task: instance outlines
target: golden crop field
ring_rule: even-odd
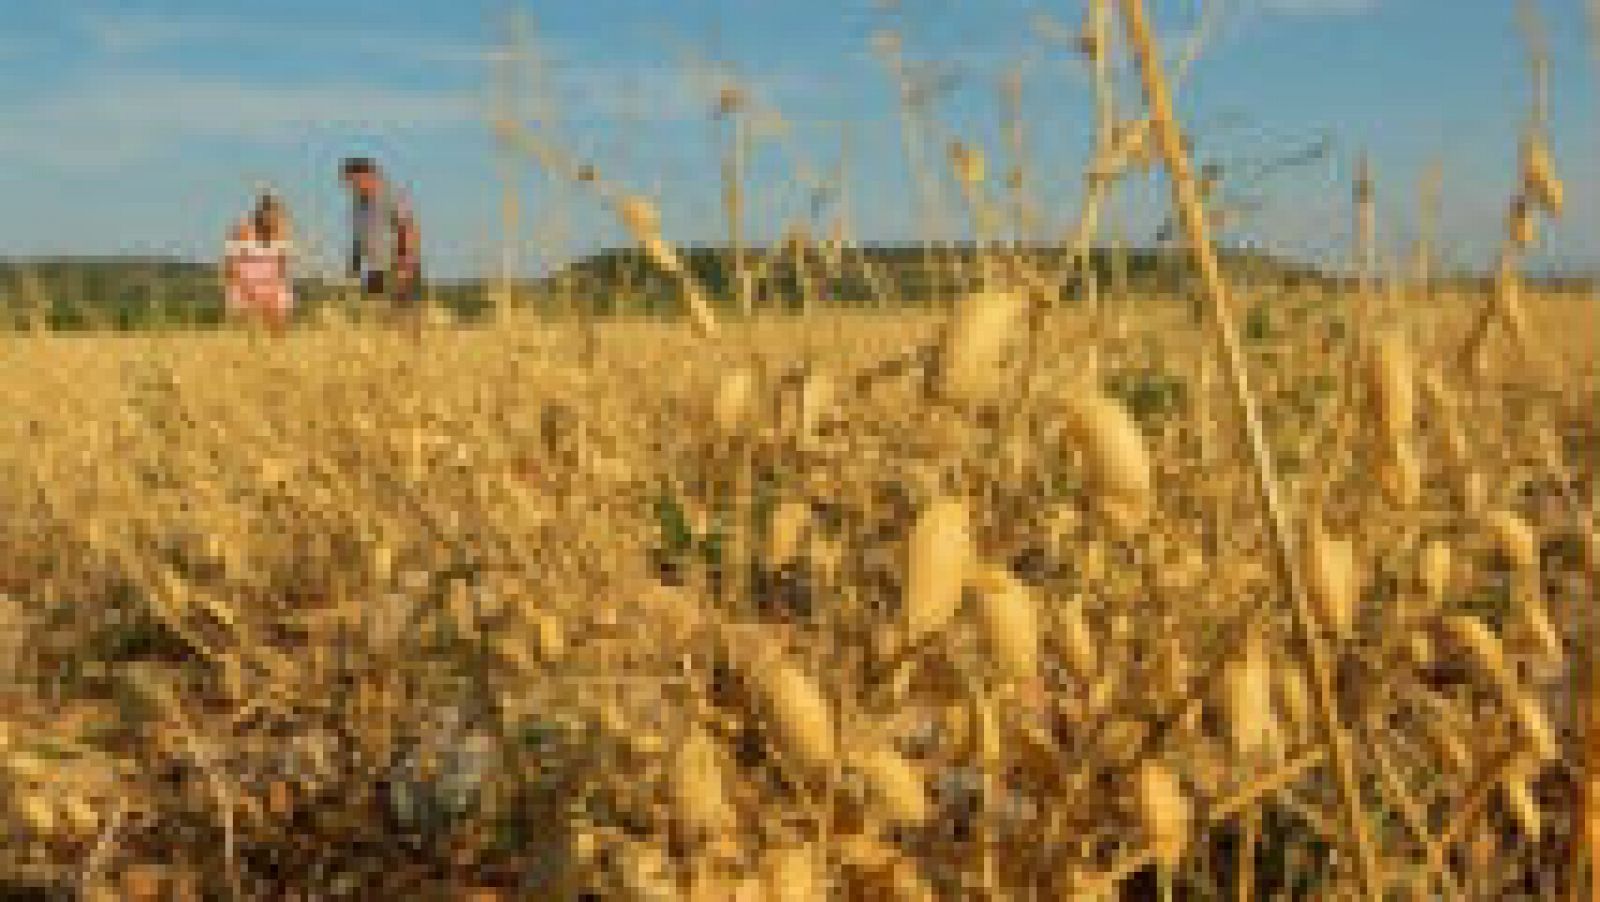
[[[1523,283],[1524,258],[1566,202],[1537,98],[1520,150],[1493,278],[1476,288],[1376,266],[1374,189],[1362,164],[1351,211],[1356,278],[1305,287],[1237,282],[1218,264],[1209,183],[1173,116],[1172,95],[1200,40],[1167,73],[1139,0],[1093,0],[1074,46],[1095,80],[1095,146],[1063,273],[1045,273],[1001,244],[974,256],[973,290],[942,307],[752,309],[699,285],[650,201],[505,116],[492,123],[504,145],[612,212],[651,265],[675,280],[681,317],[544,319],[514,305],[507,272],[491,317],[472,325],[434,316],[414,331],[346,320],[337,305],[285,332],[0,333],[0,896],[104,900],[317,899],[933,900],[1600,899],[1600,525],[1600,298]],[[1191,273],[1173,294],[1107,290],[1086,271],[1118,181],[1162,169]],[[954,141],[946,160],[974,237],[993,237],[997,186],[980,147]],[[1117,110],[1108,60],[1121,22],[1140,103]],[[794,232],[787,244],[837,266],[847,245]]]
[[[1574,513],[1595,503],[1598,380],[1575,335],[1594,329],[1593,298],[1526,298],[1551,367],[1514,366],[1499,340],[1481,371],[1447,365],[1480,298],[1380,299],[1377,362],[1351,370],[1351,298],[1306,293],[1275,298],[1273,331],[1246,345],[1301,555],[1312,636],[1297,633],[1215,357],[1186,303],[1126,298],[1097,322],[1075,312],[1050,315],[1035,334],[1007,327],[1005,296],[979,297],[948,332],[937,316],[824,316],[726,324],[712,347],[678,324],[609,322],[586,343],[571,328],[525,323],[407,335],[332,325],[271,341],[245,334],[6,338],[0,360],[6,682],[3,878],[78,880],[96,898],[296,897],[295,890],[472,898],[960,898],[1229,897],[1291,892],[1342,899],[1356,886],[1323,707],[1348,745],[1370,850],[1391,893],[1430,885],[1454,898],[1554,897],[1571,883],[1579,768],[1570,676],[1593,624],[1596,536]],[[885,366],[932,338],[943,340],[933,359]],[[1414,459],[1393,474],[1395,431]]]

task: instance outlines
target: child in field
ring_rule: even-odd
[[[294,291],[291,268],[292,246],[289,238],[287,217],[280,200],[270,194],[262,194],[249,217],[235,225],[226,244],[224,271],[226,302],[230,314],[251,322],[260,322],[276,333],[283,331],[294,306]]]

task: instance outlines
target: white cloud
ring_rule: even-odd
[[[275,85],[165,73],[102,73],[66,89],[40,98],[8,116],[7,128],[0,135],[0,156],[68,168],[112,168],[158,156],[196,140],[234,139],[258,142],[290,142],[315,131],[332,129],[387,133],[409,130],[450,128],[481,121],[482,114],[475,96],[457,92],[412,90],[345,82]]]

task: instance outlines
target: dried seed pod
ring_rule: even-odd
[[[835,837],[834,844],[839,858],[846,867],[869,872],[881,872],[887,870],[900,855],[899,850],[886,841],[871,833],[857,833]]]
[[[1464,430],[1459,423],[1452,417],[1440,424],[1442,432],[1442,443],[1444,447],[1447,460],[1452,467],[1459,468],[1465,468],[1471,459],[1471,449]]]
[[[748,94],[743,88],[737,85],[725,85],[718,91],[716,107],[718,116],[727,116],[737,112],[746,107],[748,103]]]
[[[1413,631],[1405,638],[1406,650],[1412,664],[1419,668],[1425,668],[1433,666],[1437,659],[1437,652],[1430,634],[1422,631]]]
[[[763,853],[760,864],[764,894],[762,898],[773,902],[814,902],[827,898],[824,876],[819,871],[816,853],[809,845],[772,848]]]
[[[1107,578],[1110,566],[1108,543],[1097,539],[1083,544],[1079,553],[1077,564],[1079,573],[1083,580],[1090,583],[1099,583]]]
[[[1003,367],[1019,337],[1027,305],[1021,294],[1010,292],[984,292],[961,299],[941,338],[938,360],[936,394],[945,400],[969,403],[993,399],[1008,386]]]
[[[1111,130],[1111,143],[1116,154],[1126,161],[1126,165],[1137,171],[1148,171],[1155,161],[1153,142],[1149,139],[1150,131],[1145,120],[1128,120],[1113,123]]]
[[[1244,760],[1257,761],[1271,758],[1278,750],[1278,726],[1272,703],[1272,670],[1260,631],[1252,629],[1247,637],[1242,654],[1226,665],[1223,677],[1224,708],[1226,712],[1230,739],[1234,752]]]
[[[1038,673],[1038,620],[1035,602],[1027,587],[1003,569],[990,568],[980,576],[977,602],[979,622],[996,669],[1007,678],[1020,682],[1035,678]]]
[[[909,640],[915,642],[930,633],[943,629],[959,608],[965,579],[971,568],[974,555],[971,541],[968,508],[962,499],[945,497],[934,501],[921,512],[913,526],[908,544],[907,572],[904,599],[904,617]]]
[[[812,516],[810,506],[804,502],[788,501],[780,504],[773,510],[769,520],[766,541],[766,560],[769,567],[776,569],[784,567],[796,559],[803,549],[806,536],[812,524]]]
[[[878,743],[854,761],[854,768],[860,772],[866,783],[872,800],[891,821],[910,824],[921,824],[927,820],[930,808],[925,784],[916,767],[886,743]]]
[[[1461,498],[1463,507],[1466,513],[1476,515],[1481,514],[1487,509],[1489,494],[1487,480],[1483,473],[1476,471],[1469,471],[1464,474],[1461,486]]]
[[[1238,758],[1231,753],[1228,744],[1208,737],[1201,737],[1185,749],[1183,761],[1185,777],[1193,788],[1195,799],[1214,800],[1226,795],[1238,771]]]
[[[57,769],[50,761],[35,754],[25,751],[12,751],[4,758],[0,758],[0,764],[18,780],[30,782],[45,782],[51,780]],[[0,738],[4,738],[4,726],[0,724]],[[0,748],[4,748],[6,743],[0,741]]]
[[[1324,628],[1337,637],[1347,637],[1353,627],[1359,593],[1358,571],[1353,542],[1347,539],[1335,539],[1327,535],[1320,525],[1314,524],[1308,531],[1306,550],[1308,557],[1308,587]]]
[[[1391,459],[1381,465],[1380,478],[1386,497],[1395,507],[1408,508],[1416,506],[1421,499],[1422,485],[1422,467],[1413,442],[1408,439],[1395,444],[1391,451]]]
[[[843,543],[837,539],[813,537],[808,549],[808,557],[812,561],[818,578],[823,585],[836,585],[840,583],[845,566],[847,553]]]
[[[1514,576],[1513,594],[1517,625],[1532,647],[1532,651],[1540,662],[1558,664],[1564,659],[1564,643],[1558,630],[1550,618],[1537,574],[1522,573]]]
[[[1057,630],[1057,640],[1064,662],[1075,677],[1084,681],[1092,679],[1099,670],[1099,654],[1097,644],[1083,609],[1083,599],[1081,595],[1070,599],[1058,609],[1056,618]]]
[[[379,584],[387,584],[393,575],[394,552],[392,547],[383,543],[377,543],[370,549],[369,568],[372,579]]]
[[[647,842],[618,840],[618,847],[615,854],[622,882],[634,897],[644,902],[676,902],[684,897],[672,875],[669,858],[661,848]]]
[[[49,838],[56,836],[60,826],[60,813],[54,804],[41,793],[24,792],[19,794],[14,803],[17,812],[36,837]]]
[[[1003,441],[998,457],[1001,464],[1000,477],[1003,482],[1017,484],[1026,479],[1034,463],[1035,451],[1031,436],[1019,432],[1008,435]]]
[[[530,614],[530,622],[539,656],[544,662],[551,663],[558,661],[565,655],[567,644],[566,628],[560,616],[551,611],[537,610]]]
[[[943,747],[964,752],[975,743],[971,708],[964,702],[950,702],[942,706],[935,715],[935,728],[939,733],[939,741]]]
[[[1431,607],[1437,609],[1443,604],[1450,587],[1453,564],[1453,556],[1449,545],[1441,540],[1432,540],[1423,549],[1420,560],[1420,579]]]
[[[1514,721],[1528,742],[1528,753],[1539,762],[1552,761],[1559,757],[1560,751],[1559,739],[1542,702],[1533,692],[1521,691],[1508,700]]]
[[[1556,431],[1547,424],[1538,429],[1536,433],[1536,441],[1539,452],[1539,459],[1542,464],[1549,472],[1558,473],[1565,471],[1567,467],[1561,438]]]
[[[887,897],[895,902],[934,902],[939,898],[934,889],[918,870],[915,859],[903,856],[894,859],[889,866],[889,880],[887,886],[883,888]]]
[[[1520,248],[1525,248],[1534,244],[1538,238],[1537,222],[1533,214],[1533,207],[1524,196],[1519,195],[1513,199],[1507,219],[1508,241]]]
[[[816,432],[835,403],[836,395],[834,383],[828,372],[818,366],[809,366],[794,398],[792,427],[801,436],[809,436]]]
[[[1371,366],[1371,377],[1381,425],[1392,443],[1403,441],[1410,435],[1415,421],[1416,399],[1415,368],[1410,348],[1402,333],[1391,332],[1381,336],[1375,346]]]
[[[1467,654],[1469,661],[1508,702],[1518,694],[1518,683],[1506,659],[1501,642],[1489,626],[1478,617],[1468,614],[1452,614],[1446,616],[1442,622],[1444,633],[1456,647]]]
[[[1510,562],[1516,571],[1526,573],[1537,573],[1539,569],[1539,542],[1531,526],[1519,515],[1511,511],[1499,509],[1486,514],[1485,524],[1495,539],[1497,546]]]
[[[960,141],[952,141],[949,150],[951,162],[958,179],[969,188],[981,185],[986,176],[986,161],[983,152]]]
[[[1135,795],[1139,820],[1145,836],[1158,863],[1169,871],[1175,871],[1182,858],[1189,839],[1191,814],[1189,801],[1183,792],[1177,775],[1163,764],[1147,761],[1137,773]]]
[[[776,661],[756,667],[755,681],[769,707],[773,726],[787,753],[804,767],[821,768],[830,764],[834,758],[835,738],[832,713],[827,701],[808,675],[788,662]]]
[[[725,373],[718,387],[713,404],[713,419],[719,430],[728,435],[737,434],[747,428],[755,413],[758,384],[756,373],[748,367],[737,367]]]
[[[1527,838],[1536,841],[1541,836],[1543,817],[1529,784],[1536,775],[1540,764],[1531,758],[1523,757],[1509,768],[1500,785],[1510,812]]]
[[[101,819],[98,811],[83,796],[68,794],[60,799],[60,809],[72,835],[81,837],[93,835],[99,828]]]
[[[1092,4],[1085,14],[1085,20],[1074,37],[1073,46],[1088,62],[1092,63],[1098,60],[1101,54],[1105,52],[1101,34],[1102,30],[1098,25],[1101,20],[1096,17],[1095,9]]]
[[[1279,706],[1288,724],[1296,736],[1302,739],[1315,735],[1314,709],[1303,671],[1293,664],[1284,664],[1274,668],[1274,686]]]
[[[1152,471],[1144,436],[1136,421],[1120,403],[1098,392],[1086,391],[1068,396],[1062,407],[1067,433],[1081,448],[1092,480],[1101,493],[1136,510],[1148,510],[1153,499]]]
[[[1469,773],[1473,764],[1473,758],[1469,745],[1445,722],[1435,717],[1422,717],[1418,722],[1427,741],[1433,748],[1436,755],[1447,771],[1457,773]]]
[[[1149,514],[1148,502],[1141,500],[1133,500],[1116,496],[1102,496],[1097,501],[1097,506],[1104,521],[1114,535],[1127,536],[1136,533],[1139,528],[1145,524]]]
[[[1071,504],[1058,502],[1049,507],[1045,516],[1045,529],[1053,544],[1059,549],[1063,549],[1077,534],[1080,528],[1082,519],[1079,510]]]
[[[1547,139],[1542,130],[1531,129],[1524,137],[1521,148],[1522,185],[1524,194],[1536,205],[1552,216],[1560,216],[1564,206],[1564,185],[1556,173],[1554,162]]]
[[[1186,697],[1189,693],[1189,682],[1194,670],[1193,663],[1178,632],[1166,629],[1157,639],[1158,650],[1154,675],[1155,684],[1161,692],[1170,697]]]
[[[616,202],[616,212],[623,226],[635,240],[648,243],[658,239],[660,234],[660,222],[658,210],[648,199],[633,194],[622,198]]]
[[[670,783],[671,797],[680,823],[688,835],[698,839],[722,835],[731,831],[735,821],[732,808],[727,800],[719,750],[714,740],[702,730],[695,729],[687,738],[680,748],[673,764]]]

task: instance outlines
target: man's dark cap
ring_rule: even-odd
[[[341,175],[350,176],[362,174],[374,174],[378,172],[377,162],[368,157],[350,157],[343,160],[341,167]]]

